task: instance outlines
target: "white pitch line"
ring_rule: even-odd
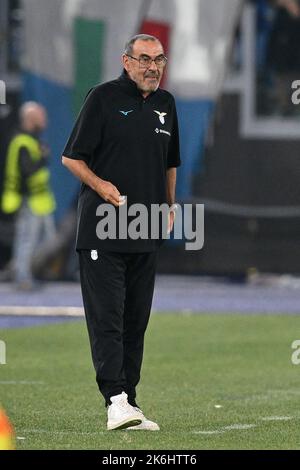
[[[10,305],[6,306],[0,306],[0,315],[16,315],[16,316],[20,315],[41,316],[67,316],[84,317],[84,309],[80,307],[56,306],[57,307],[43,306],[13,306]]]
[[[288,421],[294,419],[294,417],[288,416],[268,416],[270,417],[265,417],[259,418],[263,421]]]
[[[40,381],[0,381],[0,385],[44,385],[45,383],[46,382]]]
[[[213,434],[217,434],[224,433],[228,431],[235,430],[244,430],[254,428],[257,426],[254,424],[232,424],[234,425],[230,425],[222,427],[219,429],[214,430],[196,431],[192,432],[195,434],[208,434],[206,435]]]
[[[195,431],[192,433],[196,434],[207,435],[220,434],[226,431],[218,430],[213,430],[211,431]]]
[[[277,396],[279,395],[281,397],[285,395],[287,396],[282,398],[284,398],[288,397],[290,395],[296,395],[296,396],[300,395],[300,390],[292,389],[277,390],[273,389],[275,390],[269,390],[267,393],[263,394],[256,394],[237,397],[238,400],[246,402],[253,401],[271,400],[271,397]],[[232,401],[230,397],[225,400]]]
[[[247,429],[254,428],[257,426],[254,424],[234,424],[232,425],[226,426],[222,428],[222,429],[226,431],[229,430],[242,430]]]
[[[97,435],[106,433],[104,431],[90,432],[70,431],[59,431],[43,429],[39,429],[33,428],[35,429],[25,429],[19,430],[20,433],[27,434],[25,433],[32,434],[40,434],[38,433],[45,434],[59,434],[66,435],[64,434],[71,435],[69,434],[82,435]]]
[[[208,435],[219,434],[234,430],[245,430],[255,428],[258,426],[254,424],[235,424],[231,425],[225,426],[215,430],[193,431],[193,434]],[[291,416],[266,416],[268,417],[264,417],[258,418],[262,421],[268,422],[277,421],[289,421],[293,419],[295,419],[295,417]]]

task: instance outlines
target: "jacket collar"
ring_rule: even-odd
[[[121,86],[123,88],[125,92],[132,96],[137,97],[144,99],[142,94],[140,90],[138,88],[136,82],[133,81],[128,75],[125,69],[124,68],[122,73],[118,79]],[[152,96],[157,92],[157,90],[152,92],[151,92],[146,99],[148,99]]]

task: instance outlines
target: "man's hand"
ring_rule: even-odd
[[[114,206],[118,207],[122,205],[122,201],[120,199],[120,193],[116,187],[111,183],[109,181],[101,180],[100,180],[95,189],[95,191],[107,202],[111,202]]]
[[[300,14],[300,8],[296,0],[277,0],[277,5],[281,7],[284,7],[292,17],[297,18],[299,18]]]
[[[168,216],[168,234],[172,232],[174,224],[176,213],[176,209],[177,207],[175,203],[173,206],[171,206]]]
[[[118,207],[126,203],[126,199],[124,196],[120,198],[120,193],[116,187],[111,183],[100,178],[92,171],[89,168],[86,163],[82,160],[78,160],[62,156],[62,163],[77,177],[85,184],[95,191],[99,195],[106,201],[113,204],[114,206]]]

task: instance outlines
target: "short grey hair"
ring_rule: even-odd
[[[148,41],[155,41],[161,43],[159,39],[154,36],[146,34],[138,34],[134,36],[127,42],[125,46],[124,53],[127,55],[131,55],[133,52],[133,48],[134,44],[137,40]]]

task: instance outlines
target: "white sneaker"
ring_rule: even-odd
[[[108,408],[108,413],[107,430],[123,429],[131,426],[135,426],[141,424],[142,420],[140,413],[133,407],[128,403],[127,399],[128,395],[123,391],[121,394],[111,397],[110,399],[112,403]]]
[[[140,417],[142,421],[141,424],[134,426],[128,427],[127,430],[136,430],[155,431],[159,431],[160,429],[157,423],[154,422],[146,418],[143,413],[138,407],[134,407],[134,409],[138,412]]]

